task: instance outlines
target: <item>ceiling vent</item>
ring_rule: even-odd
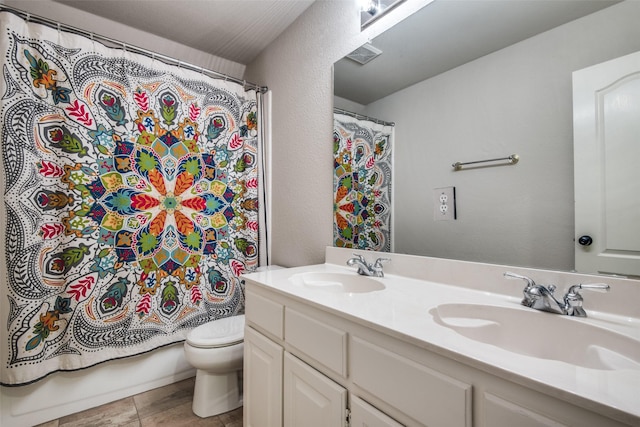
[[[379,49],[378,49],[369,43],[366,43],[346,56],[350,59],[359,63],[363,65],[366,64],[381,54],[383,52]]]

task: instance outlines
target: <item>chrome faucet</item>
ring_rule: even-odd
[[[609,285],[602,283],[572,285],[560,302],[554,295],[555,285],[548,286],[537,284],[530,278],[506,271],[503,275],[507,278],[519,279],[527,282],[523,293],[524,297],[521,303],[525,306],[538,310],[559,314],[581,317],[588,317],[582,306],[583,300],[580,290],[592,290],[601,292],[605,292],[609,290]]]
[[[372,264],[367,262],[363,256],[359,254],[354,254],[354,258],[349,259],[346,264],[349,266],[354,266],[358,267],[357,273],[361,275],[379,277],[384,277],[383,268],[382,264],[391,260],[388,258],[379,258]]]

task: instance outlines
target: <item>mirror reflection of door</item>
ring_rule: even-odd
[[[577,271],[640,277],[640,52],[629,55],[584,69],[573,73],[574,123],[575,233],[576,238],[575,261]]]

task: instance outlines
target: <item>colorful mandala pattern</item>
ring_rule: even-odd
[[[391,227],[391,152],[390,133],[377,129],[378,125],[372,122],[358,121],[345,115],[334,114],[334,139],[333,143],[334,163],[334,246],[381,251],[391,251],[390,233]]]
[[[73,370],[115,358],[130,356],[183,339],[190,329],[213,319],[238,313],[243,307],[238,275],[257,266],[257,139],[256,100],[233,86],[198,76],[187,78],[186,70],[160,71],[147,59],[101,47],[101,53],[61,46],[47,40],[29,37],[3,26],[3,71],[1,115],[6,220],[5,249],[7,287],[1,292],[8,311],[6,365],[1,382],[15,385],[33,381],[57,370]],[[4,22],[18,18],[2,16]]]

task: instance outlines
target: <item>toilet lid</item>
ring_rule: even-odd
[[[245,315],[238,315],[219,319],[212,321],[197,327],[189,333],[186,340],[189,345],[201,348],[210,348],[231,346],[243,342],[244,334]]]

